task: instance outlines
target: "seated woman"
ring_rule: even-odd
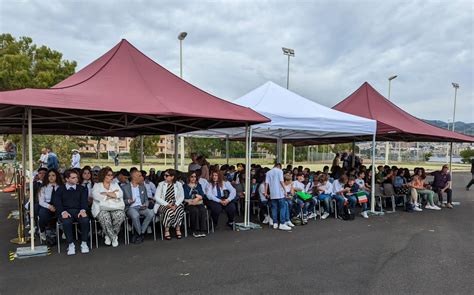
[[[189,211],[190,217],[190,226],[193,232],[193,236],[197,238],[201,237],[205,237],[208,229],[207,218],[207,209],[203,203],[205,195],[201,186],[197,180],[196,172],[190,172],[187,179],[187,183],[183,185],[184,193],[184,201],[186,205],[186,209]]]
[[[164,238],[167,240],[171,240],[170,229],[171,227],[175,228],[177,239],[182,239],[182,234],[180,228],[185,214],[183,202],[184,200],[184,193],[182,184],[177,181],[176,172],[174,169],[167,169],[164,173],[164,181],[159,183],[156,191],[155,198],[156,203],[154,208],[155,214],[161,214],[163,219],[162,220],[165,231]]]
[[[319,177],[319,182],[317,185],[317,189],[319,193],[318,197],[319,201],[323,203],[324,211],[324,212],[321,217],[322,219],[326,219],[330,214],[331,210],[330,200],[331,200],[332,189],[332,185],[329,181],[329,177],[328,174],[324,173]]]
[[[224,210],[226,213],[228,218],[227,225],[233,229],[233,225],[236,211],[236,207],[234,202],[232,202],[236,196],[236,191],[230,182],[224,180],[223,174],[219,171],[213,171],[210,177],[210,181],[205,190],[205,194],[209,201],[208,205],[211,210],[211,216],[213,220],[215,228],[217,226],[220,213]],[[226,195],[225,190],[229,193]]]
[[[125,219],[125,210],[124,212],[125,204],[123,198],[123,192],[119,185],[119,184],[113,182],[114,175],[112,169],[109,167],[103,167],[98,174],[98,182],[93,186],[92,191],[93,202],[91,212],[93,217],[97,219],[101,225],[102,228],[105,235],[105,245],[111,245],[114,247],[118,247],[118,236],[121,226]]]
[[[63,184],[62,178],[57,170],[51,168],[46,175],[43,180],[43,185],[38,192],[39,206],[38,214],[39,218],[40,237],[42,240],[46,240],[46,235],[45,231],[46,227],[56,215],[56,209],[53,204],[53,200],[54,194],[59,186]]]
[[[416,209],[419,205],[417,201],[418,194],[423,195],[427,195],[428,199],[426,204],[425,209],[437,210],[441,210],[441,208],[435,205],[433,198],[434,198],[434,191],[428,188],[428,187],[424,182],[423,173],[418,173],[413,176],[411,184],[411,202],[415,205],[414,210],[417,211],[421,211],[421,208],[420,210]],[[420,171],[422,170],[417,170]]]

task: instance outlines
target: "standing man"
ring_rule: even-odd
[[[41,155],[39,160],[40,166],[40,168],[47,168],[48,154],[48,152],[46,148],[42,148],[41,151]]]
[[[432,189],[438,196],[438,206],[441,206],[452,209],[453,208],[452,203],[452,197],[451,180],[451,176],[448,172],[448,165],[444,164],[441,171],[436,171],[430,174],[435,177],[432,184]],[[447,202],[446,207],[443,203],[443,195],[445,192],[447,195]]]
[[[471,171],[472,177],[470,181],[466,187],[466,190],[469,191],[470,187],[470,186],[474,184],[474,157],[471,157]]]
[[[54,205],[61,221],[63,225],[63,229],[67,239],[68,247],[67,255],[75,255],[75,248],[73,230],[73,223],[78,222],[80,226],[81,236],[81,253],[89,253],[89,248],[87,244],[89,237],[90,226],[86,211],[88,208],[88,196],[87,189],[78,183],[79,181],[79,176],[76,171],[70,169],[65,172],[66,183],[58,188],[54,197]]]
[[[292,230],[287,221],[288,210],[288,206],[285,198],[285,188],[282,167],[280,163],[276,163],[272,169],[267,172],[265,182],[265,193],[267,198],[270,197],[272,204],[272,218],[274,223],[273,226],[274,229],[287,230]],[[278,220],[281,223],[278,227]],[[270,193],[268,196],[268,190]],[[279,217],[278,214],[278,209],[279,211]]]
[[[198,157],[196,153],[191,153],[191,158],[192,162],[190,163],[188,167],[188,171],[191,172],[196,171],[201,169],[201,165],[197,162],[197,157]]]
[[[80,158],[79,150],[75,149],[72,150],[71,168],[81,168],[80,163]]]
[[[148,197],[146,188],[142,182],[142,176],[141,172],[137,170],[133,170],[131,173],[131,181],[121,186],[124,193],[125,210],[128,217],[131,219],[133,227],[135,231],[132,237],[132,243],[138,244],[142,242],[148,227],[152,221],[154,216],[154,211],[148,208]],[[140,217],[144,217],[142,224],[140,221]]]
[[[47,148],[47,168],[50,169],[54,169],[59,170],[59,163],[57,155],[53,152],[51,148]]]

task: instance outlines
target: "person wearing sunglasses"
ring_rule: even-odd
[[[112,169],[109,167],[105,167],[99,171],[98,183],[93,186],[92,191],[93,202],[91,211],[93,216],[98,220],[105,234],[105,244],[109,246],[118,247],[118,236],[121,226],[125,219],[125,214],[124,210],[125,206],[123,199],[123,193],[119,185],[113,182],[114,175]]]
[[[183,185],[177,181],[176,172],[174,169],[167,169],[164,173],[164,181],[160,182],[156,191],[155,198],[156,203],[154,209],[155,213],[162,216],[163,225],[165,229],[164,237],[167,241],[171,239],[170,230],[171,227],[175,228],[177,238],[181,240],[182,236],[180,228],[185,214],[183,205],[184,197]]]
[[[204,199],[204,193],[202,187],[198,181],[196,172],[190,172],[188,175],[187,183],[183,185],[186,208],[189,212],[190,218],[190,225],[193,232],[193,236],[197,238],[201,237],[205,237],[208,229],[207,220],[207,209],[203,203]]]

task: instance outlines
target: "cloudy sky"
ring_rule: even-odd
[[[65,58],[77,61],[79,70],[125,38],[147,55],[174,73],[179,73],[179,42],[176,35],[184,30],[189,33],[184,42],[184,78],[195,85],[220,97],[233,100],[269,80],[286,87],[287,60],[281,51],[282,46],[294,48],[296,53],[290,64],[290,89],[319,103],[331,107],[349,95],[367,80],[381,93],[386,96],[388,91],[388,77],[395,74],[400,76],[392,82],[392,101],[417,117],[447,121],[452,118],[454,91],[450,82],[459,82],[456,119],[474,123],[474,52],[474,10],[472,1],[376,1],[341,1],[168,1],[26,1],[0,0],[0,31],[18,36],[30,36],[36,44],[46,45],[63,53]]]

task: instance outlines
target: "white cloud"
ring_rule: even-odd
[[[285,86],[287,61],[281,50],[282,46],[294,48],[297,55],[291,60],[290,89],[327,106],[333,106],[367,81],[385,96],[388,86],[387,77],[395,73],[400,76],[392,82],[392,101],[407,111],[421,118],[446,120],[452,116],[453,81],[460,83],[456,118],[469,122],[474,122],[474,106],[473,7],[471,1],[313,1],[220,1],[216,2],[192,1],[24,1],[4,0],[0,6],[0,31],[12,33],[16,36],[28,35],[38,44],[44,44],[64,53],[65,58],[76,60],[81,68],[103,54],[124,37],[146,54],[173,72],[178,74],[179,60],[179,44],[176,37],[180,31],[187,31],[189,35],[184,42],[184,75],[187,80],[199,87],[223,98],[234,99],[270,79]]]

